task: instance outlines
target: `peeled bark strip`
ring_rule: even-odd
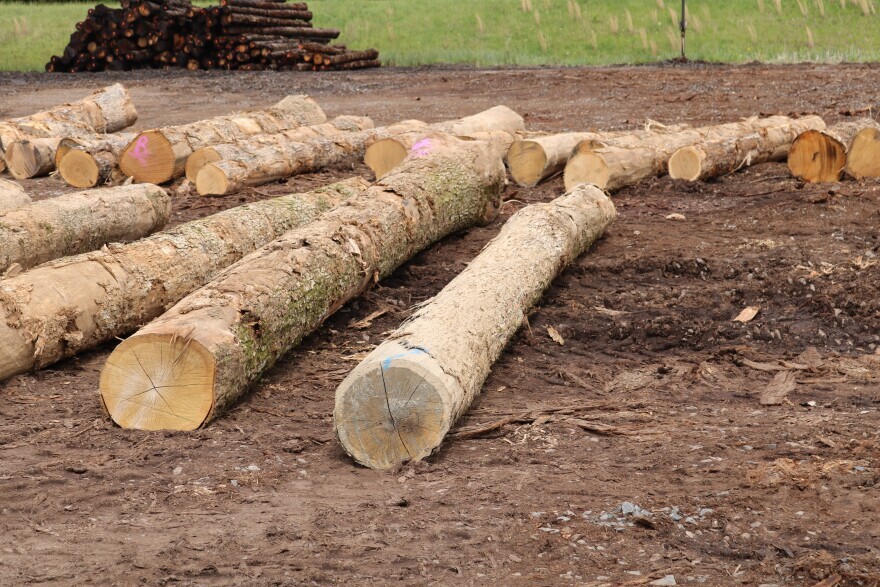
[[[564,172],[565,189],[570,189],[580,183],[591,183],[603,189],[614,190],[666,172],[669,159],[675,151],[683,147],[715,141],[730,139],[757,132],[764,128],[777,126],[792,119],[785,117],[771,117],[763,119],[753,118],[740,122],[684,130],[668,133],[662,133],[652,137],[621,137],[596,141],[585,141],[578,144],[566,165]]]
[[[340,116],[324,124],[305,126],[295,129],[274,134],[257,135],[247,140],[204,147],[197,150],[187,159],[185,167],[186,177],[191,181],[195,182],[200,171],[208,164],[223,160],[241,161],[251,158],[254,152],[266,147],[272,147],[283,151],[285,144],[299,143],[318,138],[336,136],[344,133],[368,130],[374,127],[372,120],[366,117],[346,116]]]
[[[792,145],[788,158],[788,167],[793,175],[810,183],[833,182],[840,179],[847,164],[847,154],[856,136],[861,130],[871,128],[880,130],[880,125],[871,119],[866,118],[848,122],[844,122],[823,130],[809,130],[799,135]]]
[[[150,184],[142,184],[67,194],[12,210],[0,216],[0,272],[15,263],[26,269],[54,259],[97,249],[108,243],[135,240],[162,228],[170,217],[171,200],[163,189]]]
[[[880,128],[863,128],[857,133],[850,146],[845,169],[846,173],[856,179],[868,177],[880,177]]]
[[[341,306],[364,291],[373,281],[386,277],[413,255],[448,234],[491,220],[497,215],[505,182],[501,151],[485,142],[463,142],[447,135],[434,135],[424,157],[411,159],[395,172],[311,225],[292,231],[227,269],[215,281],[181,301],[170,311],[119,345],[109,358],[101,375],[100,388],[104,403],[114,421],[124,428],[155,429],[195,429],[220,414],[277,360]]]
[[[294,175],[318,170],[333,165],[356,162],[362,157],[368,145],[376,140],[425,126],[421,121],[405,121],[394,125],[357,132],[340,134],[326,138],[316,138],[301,142],[282,141],[277,145],[264,147],[254,151],[227,152],[228,158],[204,165],[197,175],[195,184],[199,195],[222,195],[234,193],[248,186],[256,186]]]
[[[671,178],[690,181],[703,180],[731,173],[742,167],[770,161],[781,161],[787,158],[793,142],[800,134],[809,130],[820,130],[825,128],[825,122],[817,115],[794,120],[783,120],[776,126],[767,126],[749,134],[712,140],[679,149],[669,158],[668,171]]]
[[[0,282],[0,380],[37,368],[41,368],[112,339],[129,333],[159,315],[183,297],[213,279],[219,271],[292,228],[311,221],[345,199],[365,190],[369,184],[360,177],[303,194],[295,194],[248,204],[193,221],[129,244],[108,246],[103,249],[53,262]]]
[[[22,187],[17,183],[12,181],[0,179],[0,214],[25,206],[31,203],[31,199]]]
[[[185,125],[152,130],[139,134],[122,152],[119,159],[119,165],[124,174],[139,182],[163,183],[183,174],[186,160],[195,150],[203,147],[247,138],[254,135],[276,133],[306,125],[320,124],[326,121],[326,116],[318,105],[308,95],[290,96],[269,108],[235,115],[222,116]]]
[[[117,166],[118,158],[124,148],[135,139],[137,133],[119,133],[113,134],[96,135],[88,139],[81,139],[66,138],[61,140],[56,152],[56,166],[62,178],[71,186],[82,188],[89,188],[112,182],[114,175],[122,175]]]
[[[432,132],[446,133],[456,136],[468,136],[489,131],[504,131],[511,134],[525,130],[524,122],[521,116],[507,106],[497,106],[462,119],[432,124],[421,131],[425,134]],[[373,171],[377,179],[381,179],[404,160],[412,147],[417,144],[421,136],[410,135],[399,137],[389,137],[377,140],[368,147],[364,156],[364,161]]]
[[[449,430],[477,396],[496,359],[523,322],[529,309],[536,303],[558,273],[593,244],[616,217],[612,201],[595,186],[583,184],[550,203],[528,206],[510,218],[499,233],[471,263],[436,296],[418,308],[415,313],[364,359],[337,388],[333,427],[343,447],[356,461],[371,468],[386,469],[402,463],[427,457],[438,447]]]

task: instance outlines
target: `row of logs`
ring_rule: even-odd
[[[250,70],[348,70],[380,66],[376,50],[350,51],[343,45],[329,45],[339,34],[339,30],[315,28],[311,21],[313,16],[306,3],[288,3],[283,0],[221,0],[221,5],[204,8],[194,7],[189,0],[125,0],[117,10],[101,4],[89,10],[86,19],[78,23],[61,55],[52,57],[45,67],[48,72],[69,72],[163,68]]]

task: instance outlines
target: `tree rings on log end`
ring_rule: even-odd
[[[38,173],[41,166],[38,159],[40,155],[37,150],[36,146],[26,140],[13,142],[5,152],[5,156],[6,164],[11,175],[17,179],[26,179],[34,177]]]
[[[110,356],[101,374],[99,387],[104,404],[113,421],[123,428],[146,430],[193,430],[199,427],[209,415],[214,403],[214,374],[216,365],[213,356],[197,341],[170,335],[147,334],[131,337],[119,345]]]
[[[405,159],[408,154],[407,147],[395,139],[391,138],[386,138],[377,141],[368,147],[365,153],[364,161],[373,171],[377,180],[382,178],[395,168]]]
[[[176,160],[173,146],[160,131],[153,130],[141,133],[129,144],[124,148],[119,159],[119,167],[126,176],[134,178],[136,182],[160,184],[173,178]]]
[[[811,183],[838,181],[846,163],[846,147],[834,138],[820,131],[814,130],[808,130],[797,137],[793,143],[787,159],[789,169],[794,176]]]
[[[212,147],[206,147],[195,150],[187,159],[185,165],[185,172],[186,178],[192,182],[196,182],[199,172],[207,165],[222,159]]]
[[[58,168],[59,172],[62,177],[69,185],[79,188],[91,188],[98,184],[100,177],[100,173],[99,168],[93,156],[87,152],[77,149],[70,149],[67,153],[60,161]]]
[[[424,351],[412,350],[402,356],[394,356],[374,362],[354,372],[339,386],[334,414],[334,424],[338,438],[346,451],[359,463],[374,469],[387,469],[409,461],[422,459],[430,455],[440,444],[451,424],[451,415],[444,398],[450,396],[437,372],[439,368]],[[420,355],[412,360],[407,356],[413,353]]]
[[[880,177],[880,131],[875,128],[865,128],[858,132],[853,140],[848,154],[846,168],[847,173],[857,180],[866,177]]]
[[[610,168],[601,154],[590,151],[581,151],[574,154],[566,166],[564,173],[564,184],[567,191],[582,183],[592,184],[604,190],[608,184],[611,172]]]
[[[548,162],[545,150],[538,142],[529,140],[518,140],[513,143],[508,152],[507,159],[511,174],[515,182],[522,187],[534,187],[540,182]]]
[[[219,195],[225,195],[229,188],[228,180],[223,170],[212,164],[207,164],[198,173],[195,183],[197,192],[202,196]]]
[[[698,148],[691,146],[679,149],[672,155],[668,163],[668,168],[669,176],[673,179],[680,179],[690,181],[695,181],[699,179],[702,171],[703,155]]]

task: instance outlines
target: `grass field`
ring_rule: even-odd
[[[314,0],[308,3],[315,16],[315,25],[341,28],[340,42],[354,48],[377,47],[385,65],[409,65],[437,63],[467,63],[481,66],[555,64],[559,65],[645,63],[677,57],[679,51],[678,0],[484,0],[466,3],[455,0]],[[875,0],[689,0],[688,58],[725,62],[880,61],[880,35],[880,19]],[[61,52],[76,22],[83,18],[90,3],[30,4],[0,2],[0,70],[40,70],[51,55]]]

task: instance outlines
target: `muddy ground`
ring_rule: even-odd
[[[98,374],[113,345],[0,384],[0,584],[322,585],[338,583],[424,585],[643,585],[672,574],[678,585],[877,585],[880,581],[880,238],[880,180],[806,186],[789,177],[784,163],[758,165],[715,182],[689,184],[660,178],[614,194],[620,217],[599,243],[556,280],[502,356],[458,432],[507,418],[515,421],[476,437],[451,439],[431,459],[385,473],[353,465],[332,437],[334,388],[360,357],[460,271],[501,226],[501,222],[440,241],[340,312],[282,361],[225,417],[194,433],[146,433],[116,429],[102,413],[97,393]],[[533,130],[633,128],[648,118],[663,122],[714,123],[757,114],[820,114],[830,123],[880,110],[880,68],[873,66],[694,66],[513,70],[407,69],[325,74],[146,73],[68,76],[0,74],[0,117],[22,115],[117,79],[131,87],[144,127],[182,122],[270,103],[288,93],[308,92],[331,114],[371,115],[378,125],[409,117],[433,121],[465,115],[502,102],[522,113]],[[177,194],[175,223],[245,202],[369,172],[361,165],[307,176],[217,200]],[[533,189],[509,187],[502,219],[529,203],[549,200],[563,192],[560,178]],[[25,182],[40,198],[64,191],[58,179]],[[782,406],[762,406],[761,395],[788,385]],[[748,305],[760,310],[748,324],[732,321]],[[549,338],[548,326],[560,332],[564,345]],[[364,327],[363,319],[380,310],[386,312]]]

